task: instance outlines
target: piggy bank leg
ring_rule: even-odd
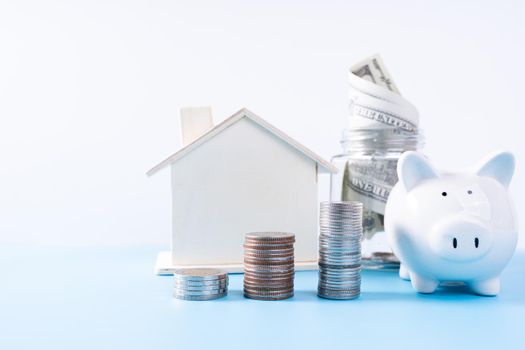
[[[426,294],[431,293],[433,293],[437,288],[439,284],[439,282],[435,280],[429,278],[423,277],[414,273],[410,273],[411,283],[413,287],[417,292]]]
[[[410,276],[408,271],[404,265],[402,264],[400,264],[399,273],[399,275],[401,279],[409,281],[410,280]]]
[[[473,292],[480,295],[487,296],[494,296],[498,294],[500,290],[500,280],[499,275],[498,277],[486,280],[473,282],[468,283],[468,285]]]

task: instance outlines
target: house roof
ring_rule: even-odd
[[[257,124],[270,132],[278,138],[282,140],[295,149],[318,164],[320,171],[333,173],[337,173],[337,168],[313,152],[278,129],[247,109],[244,108],[211,129],[154,167],[147,172],[147,176],[151,176],[172,163],[182,158],[232,125],[244,118],[248,118]]]

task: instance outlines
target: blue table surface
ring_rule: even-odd
[[[482,297],[468,294],[462,287],[443,289],[432,295],[416,294],[408,282],[399,279],[393,272],[364,271],[362,278],[362,293],[360,299],[349,301],[332,301],[316,297],[317,272],[297,272],[295,297],[288,300],[272,302],[245,299],[242,294],[242,274],[231,275],[228,297],[219,300],[202,302],[176,300],[172,298],[172,277],[153,275],[155,256],[162,247],[78,247],[74,248],[5,246],[0,248],[0,349],[205,349],[214,348],[243,349],[326,349],[390,348],[461,349],[525,349],[525,252],[518,252],[502,275],[502,291],[498,297]]]

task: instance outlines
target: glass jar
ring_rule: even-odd
[[[401,129],[385,128],[381,129],[360,129],[344,130],[341,142],[344,152],[333,157],[331,162],[339,169],[338,173],[331,175],[331,201],[359,201],[363,203],[362,264],[364,268],[373,269],[399,269],[399,261],[392,252],[388,244],[384,229],[384,215],[385,207],[390,191],[397,181],[397,161],[403,152],[422,148],[424,143],[421,131],[410,132]]]

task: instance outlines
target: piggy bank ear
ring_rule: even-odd
[[[493,178],[502,184],[503,186],[508,187],[512,178],[514,172],[515,166],[515,158],[512,153],[508,152],[498,152],[488,155],[476,168],[476,174],[479,176],[489,177]]]
[[[437,172],[429,162],[427,158],[423,154],[412,151],[402,153],[397,165],[397,171],[399,180],[403,185],[407,192],[411,190],[420,183],[426,180],[437,178],[439,177]]]

